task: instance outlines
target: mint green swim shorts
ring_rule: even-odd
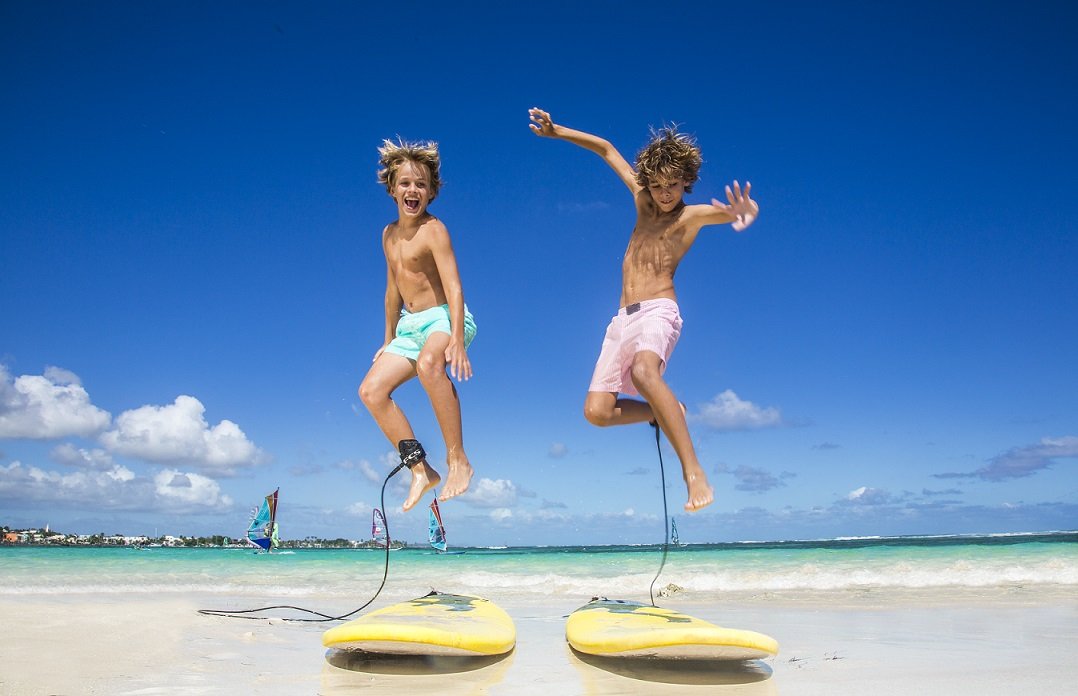
[[[399,355],[413,361],[418,360],[420,352],[433,333],[440,332],[451,335],[451,325],[448,303],[414,313],[402,309],[396,332],[396,336],[384,351]],[[469,347],[478,331],[472,315],[465,305],[464,333],[465,347]]]

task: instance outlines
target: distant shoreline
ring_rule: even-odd
[[[68,542],[14,542],[0,541],[0,548],[100,548],[104,549],[127,548],[147,549],[152,548],[185,549],[203,548],[220,549],[255,549],[252,545],[239,543],[221,544],[206,543],[178,544],[151,543],[147,544],[103,543]],[[384,550],[384,547],[368,541],[339,544],[328,541],[324,543],[314,542],[282,542],[278,548],[291,550],[312,549],[345,549]],[[395,541],[390,542],[392,550],[417,547],[415,543]]]
[[[747,550],[832,548],[845,549],[885,546],[1005,545],[1036,542],[1057,543],[1078,543],[1078,529],[994,533],[902,535],[898,536],[859,536],[810,539],[725,541],[721,542],[681,543],[678,548]],[[0,548],[10,547],[165,548],[254,548],[229,536],[188,537],[167,535],[156,537],[131,536],[78,535],[50,532],[58,540],[11,541],[3,537],[12,534],[29,534],[40,530],[2,530]],[[478,546],[458,545],[457,549],[494,550],[509,553],[532,550],[557,549],[603,553],[638,549],[647,550],[663,547],[662,543],[635,544],[594,544],[497,546]],[[293,550],[310,549],[383,549],[375,540],[325,539],[308,539],[282,540],[277,548]],[[425,542],[391,540],[391,549],[412,548],[427,549]]]

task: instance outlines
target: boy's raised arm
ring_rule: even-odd
[[[710,205],[695,205],[690,208],[692,216],[700,226],[729,223],[736,232],[741,232],[754,222],[759,212],[759,205],[750,197],[751,183],[747,181],[743,190],[738,181],[734,180],[732,189],[728,184],[725,189],[729,204],[724,204],[713,198]]]
[[[548,112],[534,107],[528,111],[531,121],[530,128],[538,136],[565,140],[596,153],[612,168],[635,196],[643,188],[636,182],[636,175],[632,167],[611,143],[600,137],[581,131],[554,124]]]

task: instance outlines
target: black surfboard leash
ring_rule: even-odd
[[[379,595],[385,585],[388,575],[391,540],[387,516],[383,515],[386,535],[385,558],[383,577],[379,586],[372,597],[361,606],[348,613],[338,616],[331,616],[311,609],[290,605],[276,605],[252,609],[234,610],[199,609],[198,613],[203,615],[254,620],[269,620],[275,617],[259,616],[253,615],[268,611],[286,609],[305,613],[322,618],[282,618],[282,620],[292,622],[306,622],[311,623],[341,621],[354,615],[369,606]],[[407,465],[402,462],[389,473],[382,484],[380,496],[381,509],[385,511],[384,495],[386,487],[390,479]]]
[[[655,431],[655,439],[660,468],[660,473],[662,488],[662,496],[664,516],[664,539],[661,562],[658,570],[650,585],[649,590],[652,606],[656,606],[654,595],[654,586],[658,579],[666,563],[668,552],[670,527],[668,517],[667,496],[664,467],[661,449],[661,444],[660,440],[661,432],[657,422],[653,421],[651,424]]]

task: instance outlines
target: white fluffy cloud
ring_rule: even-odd
[[[512,507],[517,501],[517,488],[511,481],[503,479],[494,480],[486,478],[482,478],[477,482],[472,483],[468,491],[460,497],[461,500],[475,507],[484,508],[505,508]]]
[[[102,449],[96,448],[89,450],[76,447],[68,442],[55,447],[50,454],[53,460],[59,463],[74,467],[87,468],[100,471],[110,470],[114,464],[111,454]]]
[[[490,519],[494,522],[500,524],[509,522],[513,517],[513,511],[507,508],[496,508],[490,512]]]
[[[110,413],[93,405],[86,390],[82,387],[77,376],[63,369],[51,367],[46,369],[44,375],[23,375],[13,379],[6,367],[0,365],[0,438],[54,439],[70,436],[92,436],[108,427],[111,419]]]
[[[893,497],[888,491],[880,489],[862,486],[850,492],[845,498],[843,502],[855,505],[882,505],[890,503],[894,501]]]
[[[197,505],[212,508],[226,508],[231,506],[233,501],[229,496],[222,494],[219,484],[214,480],[196,473],[187,473],[172,469],[164,469],[153,477],[154,490],[159,499],[167,503],[177,503],[182,506]]]
[[[195,473],[185,473],[174,470],[163,470],[152,478],[137,475],[122,465],[112,465],[108,470],[82,469],[69,473],[50,471],[16,461],[6,466],[0,465],[0,500],[12,500],[24,504],[28,502],[92,507],[103,510],[146,510],[184,512],[224,511],[234,506],[230,496],[222,495],[217,482]]]
[[[60,445],[50,453],[55,461],[71,466],[103,472],[112,471],[112,454],[166,464],[185,464],[217,476],[233,475],[238,469],[262,463],[267,457],[246,436],[236,423],[225,419],[212,427],[205,421],[203,404],[195,397],[180,395],[173,404],[162,406],[149,405],[124,412],[113,421],[111,414],[93,405],[77,375],[63,368],[47,367],[42,375],[24,375],[13,378],[5,366],[0,365],[0,438],[55,439],[67,437],[98,437],[103,449],[79,449],[70,444]]]
[[[219,476],[233,475],[239,468],[252,466],[264,462],[265,456],[233,421],[224,420],[211,428],[203,416],[205,410],[203,404],[194,397],[181,395],[170,405],[160,407],[149,405],[121,413],[116,419],[114,428],[100,436],[100,441],[112,452],[153,462],[191,465]]]
[[[771,407],[762,408],[749,401],[741,400],[733,390],[725,390],[709,402],[703,405],[699,414],[693,414],[692,419],[717,430],[744,430],[778,426],[782,424],[781,414],[778,409]]]
[[[126,493],[130,484],[137,477],[124,466],[115,465],[106,471],[82,470],[70,473],[48,471],[16,461],[6,466],[0,466],[0,498],[16,498],[22,501],[47,501],[100,504],[111,507],[126,508],[133,507],[131,499]]]

